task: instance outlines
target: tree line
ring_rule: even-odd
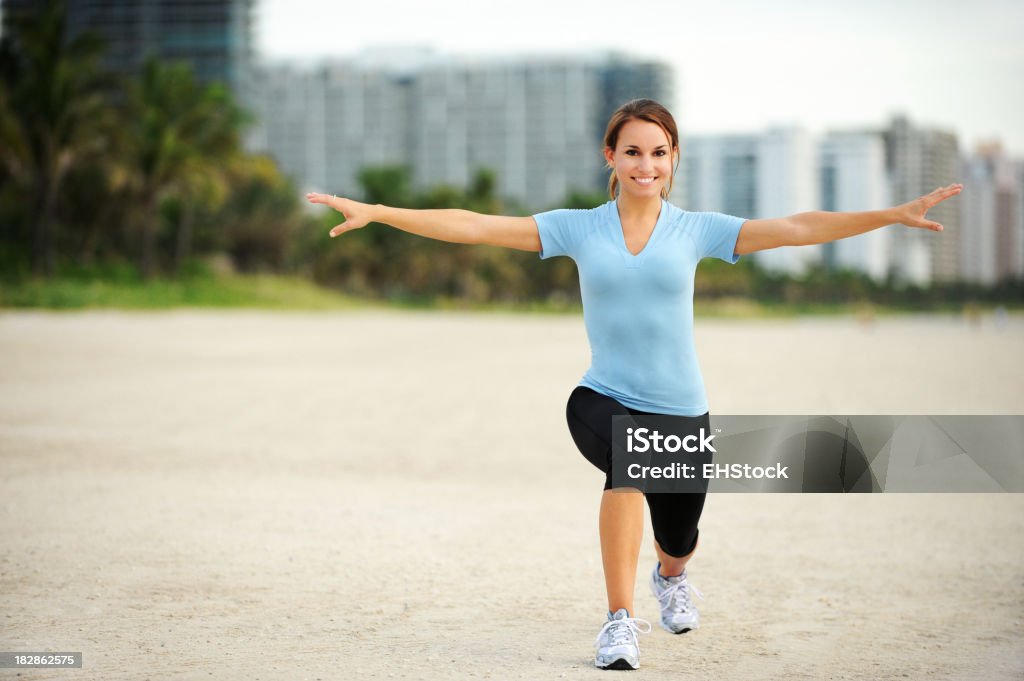
[[[143,280],[158,276],[177,277],[210,254],[227,254],[235,270],[300,274],[354,294],[390,297],[461,297],[477,300],[526,300],[576,286],[571,265],[536,268],[536,255],[437,243],[376,225],[334,242],[326,234],[339,215],[311,216],[294,185],[270,157],[245,152],[242,139],[254,116],[240,108],[224,84],[201,85],[188,63],[166,63],[150,56],[137,74],[121,77],[103,68],[105,39],[93,32],[66,39],[67,13],[62,3],[49,3],[42,12],[13,17],[12,28],[0,41],[0,263],[4,278],[51,277],[70,271],[107,271],[98,265],[125,264]],[[455,207],[494,213],[522,209],[502,203],[495,195],[496,180],[492,172],[480,169],[467,189],[439,186],[420,193],[412,190],[409,167],[364,168],[359,178],[362,200],[416,208]],[[596,206],[596,198],[570,200]]]
[[[13,25],[0,43],[0,221],[3,225],[1,258],[7,273],[52,277],[61,262],[89,266],[98,260],[125,259],[135,263],[143,279],[165,272],[177,275],[193,254],[222,248],[243,261],[256,251],[271,263],[280,262],[282,238],[302,220],[292,189],[270,159],[243,153],[240,137],[253,118],[236,105],[225,85],[202,86],[185,63],[163,63],[151,57],[133,77],[119,77],[101,67],[106,44],[99,34],[87,32],[65,40],[67,17],[63,3],[49,3],[42,12],[12,17]]]
[[[13,17],[12,29],[0,41],[0,268],[3,279],[56,276],[69,271],[103,272],[112,263],[140,278],[187,276],[210,255],[226,253],[236,271],[292,273],[345,292],[366,297],[419,300],[456,298],[477,302],[579,301],[575,264],[563,257],[541,263],[536,254],[492,247],[441,243],[374,224],[331,241],[326,232],[342,218],[337,213],[310,215],[295,186],[270,157],[244,151],[242,139],[255,118],[240,107],[224,84],[201,85],[188,65],[149,58],[135,75],[117,76],[103,68],[104,39],[93,32],[66,39],[67,15],[62,3],[53,3],[31,16]],[[1020,283],[994,290],[956,285],[919,289],[874,283],[864,275],[813,270],[801,278],[772,275],[747,258],[735,266],[704,261],[698,274],[697,293],[701,297],[737,296],[769,301],[827,303],[869,300],[926,306],[951,299],[1022,299]],[[359,175],[359,200],[413,208],[459,208],[494,214],[528,214],[524,207],[497,197],[495,173],[481,168],[465,189],[445,185],[414,191],[408,166],[366,167]],[[575,191],[559,207],[590,208],[607,201],[607,194]]]

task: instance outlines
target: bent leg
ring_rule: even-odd
[[[678,559],[690,555],[696,547],[699,534],[698,524],[706,498],[706,493],[648,493],[646,497],[649,508],[655,540],[661,551],[670,556]]]
[[[679,493],[648,493],[646,496],[654,532],[656,550],[661,564],[660,575],[669,577],[681,574],[687,563],[694,553],[698,543],[699,535],[698,525],[706,499],[706,492],[683,492]],[[693,433],[698,433],[700,429],[710,430],[709,414],[699,417],[695,417],[692,422]]]
[[[584,386],[577,386],[570,395],[566,407],[566,418],[570,433],[578,449],[586,459],[605,474],[604,490],[612,489],[612,417],[617,415],[628,416],[632,412],[617,401]]]

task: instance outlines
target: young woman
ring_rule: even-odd
[[[634,616],[633,593],[643,529],[643,498],[648,501],[658,559],[648,582],[660,605],[662,627],[675,634],[698,627],[698,613],[691,600],[685,567],[697,548],[703,493],[642,494],[628,487],[613,489],[611,471],[611,420],[614,415],[668,414],[686,417],[685,422],[709,432],[707,403],[693,340],[693,279],[698,260],[711,255],[734,264],[741,255],[772,248],[830,242],[895,223],[940,231],[943,226],[924,218],[930,207],[960,192],[962,185],[954,184],[892,209],[851,213],[811,211],[781,218],[749,220],[713,212],[685,212],[667,201],[679,159],[678,132],[673,116],[656,101],[638,98],[620,107],[609,120],[604,139],[604,155],[611,170],[608,202],[591,210],[557,209],[526,217],[491,216],[458,209],[414,210],[367,204],[318,192],[306,195],[309,202],[325,204],[344,214],[345,221],[330,230],[331,238],[377,221],[417,235],[455,243],[496,245],[539,253],[541,259],[567,254],[577,263],[592,364],[567,401],[566,417],[571,435],[583,455],[606,475],[599,516],[599,528],[609,613],[596,639],[595,665],[606,670],[639,668],[638,632],[649,633],[651,624]]]

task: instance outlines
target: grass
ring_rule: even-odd
[[[87,279],[75,276],[64,276],[51,279],[28,279],[0,284],[0,308],[40,308],[60,310],[99,308],[132,309],[168,309],[184,307],[324,310],[363,307],[369,305],[364,301],[319,287],[305,279],[272,275],[203,275],[186,277],[179,281],[171,279],[153,279],[149,281],[99,278]]]
[[[108,268],[103,270],[69,271],[51,279],[25,278],[0,282],[0,308],[61,310],[102,309],[153,310],[183,308],[245,308],[275,310],[321,310],[402,309],[507,313],[582,314],[579,303],[551,301],[519,303],[474,303],[456,299],[432,298],[400,298],[388,301],[359,298],[321,287],[303,277],[266,274],[215,274],[206,269],[195,269],[179,280],[160,278],[144,281],[132,269]],[[744,298],[727,298],[712,300],[698,298],[695,302],[695,315],[702,317],[744,319],[792,317],[804,315],[853,315],[863,317],[922,312],[918,309],[889,307],[866,304],[818,304],[764,303]],[[951,305],[945,308],[926,312],[945,314],[980,313],[982,308]]]

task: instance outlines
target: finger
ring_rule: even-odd
[[[951,186],[937,189],[925,197],[926,201],[926,210],[939,203],[958,194],[962,191],[962,185],[949,185]]]
[[[932,205],[957,195],[962,191],[962,186],[952,186],[954,187],[945,188],[940,191],[938,191],[932,199]]]
[[[347,231],[348,231],[343,222],[342,224],[337,225],[331,229],[329,234],[332,238],[337,236]]]

